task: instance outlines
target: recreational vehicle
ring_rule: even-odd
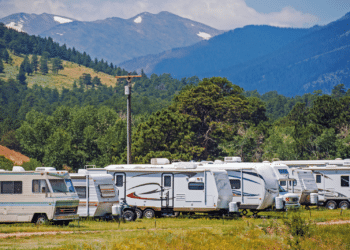
[[[311,205],[317,205],[318,201],[318,188],[311,170],[302,169],[294,168],[289,169],[290,177],[295,180],[282,180],[279,182],[282,188],[289,192],[298,194],[300,198],[300,204],[307,207]]]
[[[21,167],[14,166],[12,171],[0,171],[0,222],[32,222],[40,224],[49,220],[56,224],[66,225],[71,221],[79,218],[77,213],[79,200],[67,171],[58,171],[54,168],[39,167],[34,171],[26,171]]]
[[[341,167],[334,165],[329,165],[325,167],[313,167],[303,168],[306,170],[312,170],[318,189],[318,195],[319,205],[323,205],[329,209],[334,209],[339,208],[344,209],[348,209],[350,205],[350,187],[349,183],[350,175],[350,167]]]
[[[91,168],[87,170],[91,173],[97,173],[101,171],[106,171],[113,176],[116,185],[119,190],[119,199],[127,204],[137,206],[136,212],[138,217],[152,218],[156,215],[176,215],[180,212],[186,213],[190,212],[213,213],[227,213],[229,209],[229,204],[232,199],[232,194],[228,178],[226,171],[218,170],[197,169],[196,165],[191,163],[173,165],[158,160],[157,164],[112,165],[105,167],[104,170]]]
[[[346,159],[342,160],[341,158],[338,158],[334,160],[301,160],[281,161],[274,161],[275,163],[279,163],[284,164],[290,167],[300,168],[311,167],[311,166],[324,167],[328,165],[335,165],[341,167],[350,167],[350,159]]]
[[[280,186],[278,181],[287,181],[291,180],[288,176],[288,166],[278,164],[278,165],[267,162],[261,163],[242,163],[236,159],[231,162],[231,157],[227,157],[224,162],[219,160],[213,162],[197,163],[198,168],[206,168],[227,170],[233,195],[233,202],[237,202],[239,209],[243,209],[242,213],[246,214],[249,208],[255,215],[260,211],[270,209],[274,206],[278,209],[286,209],[289,207],[300,207],[298,194],[289,193]]]
[[[92,217],[105,218],[107,219],[112,217],[112,206],[119,203],[118,193],[116,189],[111,175],[107,174],[89,174],[81,168],[77,174],[70,174],[74,187],[79,197],[79,202],[78,213],[80,217]]]

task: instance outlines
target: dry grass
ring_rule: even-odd
[[[283,221],[283,217],[290,218],[292,214],[275,213],[261,213],[260,218],[245,217],[234,220],[224,220],[220,218],[209,218],[205,216],[172,218],[165,218],[153,220],[144,219],[129,223],[123,223],[87,220],[72,223],[67,227],[58,227],[49,225],[37,227],[30,224],[23,224],[1,225],[1,232],[28,231],[71,231],[71,234],[63,234],[40,236],[32,236],[1,239],[0,248],[11,249],[138,249],[294,249],[288,244],[293,237]],[[348,235],[350,224],[336,225],[326,225],[318,226],[314,225],[308,237],[302,237],[299,246],[303,249],[348,249],[350,245],[350,239]],[[314,209],[310,211],[301,210],[301,216],[308,220],[319,221],[350,220],[350,211],[343,211],[341,215],[339,210],[331,211]]]
[[[27,76],[27,81],[29,88],[36,84],[43,87],[56,88],[60,90],[64,87],[70,89],[71,89],[75,80],[78,82],[79,77],[84,73],[90,74],[93,79],[96,76],[101,79],[101,83],[107,86],[115,86],[116,80],[113,76],[100,72],[94,72],[94,70],[83,66],[79,66],[78,64],[66,61],[63,61],[64,70],[60,70],[57,75],[51,73],[51,70],[47,75],[43,75],[39,72],[33,75]],[[12,66],[4,63],[5,69],[5,74],[0,74],[1,78],[6,80],[10,78],[16,79],[19,69],[20,65],[24,59],[24,57],[14,56],[16,55],[11,54],[13,61]],[[51,67],[50,62],[48,65],[50,69]]]

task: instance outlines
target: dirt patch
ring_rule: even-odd
[[[4,156],[5,158],[10,160],[16,164],[17,165],[21,165],[25,162],[29,162],[30,160],[30,158],[20,153],[3,146],[0,145],[0,155]]]
[[[321,222],[315,223],[318,225],[330,225],[345,224],[350,224],[350,220],[341,220],[339,221],[333,221]]]

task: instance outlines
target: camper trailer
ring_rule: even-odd
[[[242,209],[242,213],[246,214],[248,209],[255,213],[265,210],[270,209],[274,206],[278,209],[286,209],[289,207],[300,207],[298,194],[289,193],[280,186],[278,181],[285,180],[291,180],[288,176],[288,166],[272,164],[270,162],[258,163],[242,163],[238,157],[228,157],[223,161],[217,160],[213,162],[197,163],[198,168],[206,168],[227,170],[233,195],[233,202],[237,202],[239,209]]]
[[[341,167],[350,167],[350,159],[344,159],[338,158],[334,160],[301,160],[281,161],[273,161],[276,163],[284,164],[290,167],[300,168],[311,167],[311,166],[324,167],[328,165],[335,165]]]
[[[283,180],[279,181],[281,187],[285,189],[289,192],[298,194],[300,198],[300,204],[307,207],[313,205],[317,205],[318,201],[318,188],[311,170],[300,169],[296,168],[289,168],[290,177],[295,180]]]
[[[74,187],[79,197],[79,202],[78,213],[80,217],[91,217],[102,218],[107,219],[112,218],[112,206],[120,203],[119,202],[118,192],[115,187],[113,179],[110,174],[89,174],[85,169],[80,169],[77,174],[70,174]]]
[[[180,212],[187,213],[193,213],[197,212],[206,213],[227,213],[229,209],[229,204],[232,199],[232,195],[226,171],[218,170],[197,169],[196,165],[192,163],[186,163],[174,165],[159,159],[155,164],[114,165],[106,166],[103,170],[91,168],[87,170],[91,173],[97,173],[101,171],[106,171],[113,176],[116,185],[119,190],[119,199],[127,204],[137,206],[137,217],[153,218],[155,215],[162,216],[176,215]]]
[[[348,209],[350,205],[350,186],[349,182],[350,176],[350,167],[341,167],[334,165],[328,165],[324,167],[312,167],[304,168],[304,170],[312,170],[318,189],[318,204],[326,207],[329,209],[334,209],[339,208],[344,209]]]
[[[73,220],[80,219],[77,213],[79,200],[67,171],[58,171],[54,168],[44,167],[37,168],[36,171],[26,171],[21,167],[14,166],[12,171],[0,171],[0,222],[32,222],[40,224],[49,220],[56,224],[66,225]]]

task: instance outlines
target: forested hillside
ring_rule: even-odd
[[[208,160],[232,156],[241,156],[244,161],[255,161],[270,160],[274,158],[293,159],[350,158],[350,92],[341,84],[333,88],[331,95],[325,95],[318,91],[293,98],[283,96],[274,91],[261,95],[256,91],[245,92],[242,88],[221,77],[206,78],[201,80],[194,76],[178,80],[173,78],[168,74],[148,76],[144,75],[133,83],[132,104],[132,117],[133,134],[132,155],[134,163],[146,163],[153,157],[166,157],[172,160]],[[41,77],[63,75],[67,62],[61,56],[53,57],[53,50],[77,56],[68,59],[79,65],[80,58],[90,58],[83,53],[66,50],[49,40],[26,35],[1,27],[0,32],[0,144],[30,157],[30,162],[23,164],[25,168],[30,169],[42,164],[58,168],[77,169],[87,164],[95,164],[102,167],[108,164],[126,162],[126,98],[124,94],[124,82],[117,82],[108,86],[102,83],[100,78],[86,73],[79,75],[66,87],[42,86]],[[87,65],[98,72],[97,64],[106,66],[102,70],[111,75],[128,73],[115,66],[109,65],[101,60]],[[7,168],[12,163],[0,157],[0,168]],[[35,79],[36,84],[27,85],[29,79]],[[20,44],[21,51],[12,44]],[[27,44],[28,50],[22,48]]]

